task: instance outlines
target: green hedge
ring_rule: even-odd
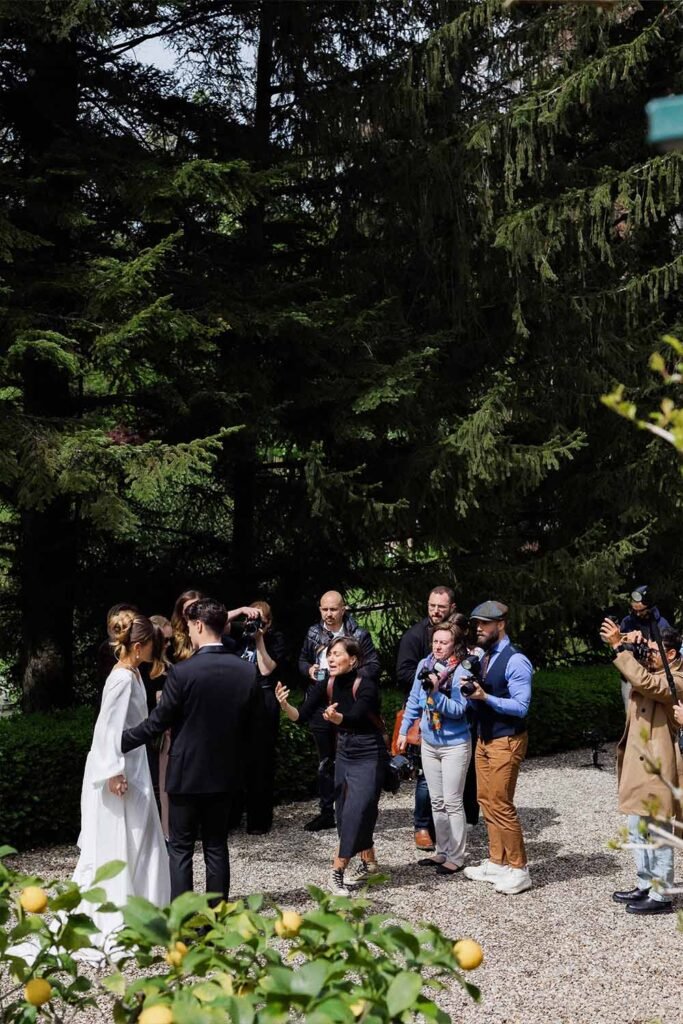
[[[48,714],[36,713],[0,719],[0,845],[6,843],[19,848],[62,841],[76,841],[80,827],[80,799],[84,765],[90,746],[93,723],[92,708],[81,708],[75,710]]]
[[[76,841],[79,829],[81,781],[93,727],[92,710],[84,708],[68,712],[19,716],[0,720],[0,841],[24,848],[34,845]],[[541,671],[536,675],[529,723],[530,755],[543,755],[588,745],[587,733],[594,730],[607,740],[619,738],[625,721],[618,676],[609,664],[587,667]],[[278,801],[303,799],[315,793],[316,753],[309,731],[283,719],[278,747],[276,793]],[[394,690],[383,692],[383,712],[390,729],[397,711],[402,705],[402,696]]]

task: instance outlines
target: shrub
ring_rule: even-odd
[[[90,747],[93,724],[92,708],[81,708],[71,711],[18,715],[0,720],[0,840],[22,848],[34,845],[76,840],[80,826],[80,799],[85,761]]]
[[[4,769],[0,777],[0,838],[20,848],[77,839],[80,822],[80,794],[85,760],[91,741],[93,721],[89,707],[50,715],[34,714],[0,720],[0,758]],[[625,719],[617,674],[610,665],[540,671],[535,678],[529,725],[531,755],[544,755],[588,745],[587,733],[594,732],[609,741],[620,736]],[[307,798],[315,794],[317,761],[315,748],[308,728],[292,724],[283,716],[278,747],[275,791],[278,802]],[[403,706],[403,696],[396,690],[383,691],[383,714],[391,733],[396,712]],[[297,694],[291,699],[298,704],[303,695]]]
[[[332,896],[310,886],[309,892],[317,907],[305,914],[283,910],[260,895],[210,908],[207,895],[187,892],[163,910],[140,898],[131,897],[123,909],[124,927],[118,938],[120,948],[94,979],[81,973],[73,952],[90,947],[95,928],[81,902],[101,908],[107,897],[103,884],[124,866],[119,862],[103,866],[94,878],[94,888],[84,893],[72,882],[52,887],[47,912],[61,912],[50,921],[42,914],[26,914],[18,897],[21,889],[42,884],[39,879],[18,875],[0,858],[0,998],[4,1024],[35,1024],[37,1016],[54,1021],[64,1020],[66,1006],[78,1011],[94,1005],[117,1024],[153,1021],[162,1024],[271,1024],[299,1018],[313,1024],[386,1024],[424,1019],[449,1024],[451,1018],[436,1005],[432,995],[456,980],[476,1000],[480,991],[466,980],[458,966],[453,940],[431,925],[414,926],[379,914],[368,914],[369,900]],[[30,964],[10,951],[28,938],[37,954]],[[137,966],[139,976],[132,979],[123,972],[127,964]]]

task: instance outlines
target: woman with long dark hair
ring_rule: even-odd
[[[330,642],[327,650],[328,680],[319,682],[310,688],[299,710],[288,703],[289,690],[277,683],[275,695],[283,711],[292,722],[306,724],[318,708],[324,708],[323,718],[336,727],[337,747],[334,766],[335,780],[335,808],[339,845],[333,860],[330,889],[337,895],[348,895],[344,874],[352,858],[360,853],[360,868],[353,884],[361,881],[377,870],[373,837],[387,756],[378,687],[373,680],[358,676],[362,655],[359,643],[351,637],[340,637]]]
[[[467,652],[466,643],[467,618],[457,614],[453,620],[434,627],[432,634],[432,653],[418,664],[414,682],[405,709],[397,748],[402,752],[407,744],[407,732],[414,721],[420,721],[422,766],[430,793],[436,838],[436,853],[418,861],[419,866],[434,867],[439,875],[452,876],[463,869],[467,834],[463,795],[471,751],[471,736],[466,716],[467,704],[458,684],[460,662]]]

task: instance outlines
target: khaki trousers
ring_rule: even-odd
[[[493,863],[518,868],[526,866],[527,861],[521,827],[513,801],[520,766],[526,754],[528,743],[528,733],[502,737],[486,741],[478,737],[475,753],[477,784],[477,798],[483,812],[487,827],[489,844],[489,858]]]

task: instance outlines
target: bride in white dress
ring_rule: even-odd
[[[137,748],[124,755],[121,751],[122,731],[137,725],[147,717],[146,693],[139,669],[141,662],[154,662],[150,677],[156,678],[164,669],[156,657],[155,628],[150,619],[125,609],[110,621],[110,633],[117,662],[107,679],[85,769],[81,800],[81,831],[78,841],[80,855],[73,878],[85,890],[92,886],[97,869],[110,860],[125,861],[125,868],[113,878],[96,884],[106,890],[108,901],[122,907],[131,895],[143,897],[161,908],[170,901],[170,883],[167,851],[155,800],[145,747]],[[79,909],[90,915],[101,932],[91,940],[107,950],[115,946],[114,932],[123,925],[121,913],[93,913],[93,904],[85,904]]]

